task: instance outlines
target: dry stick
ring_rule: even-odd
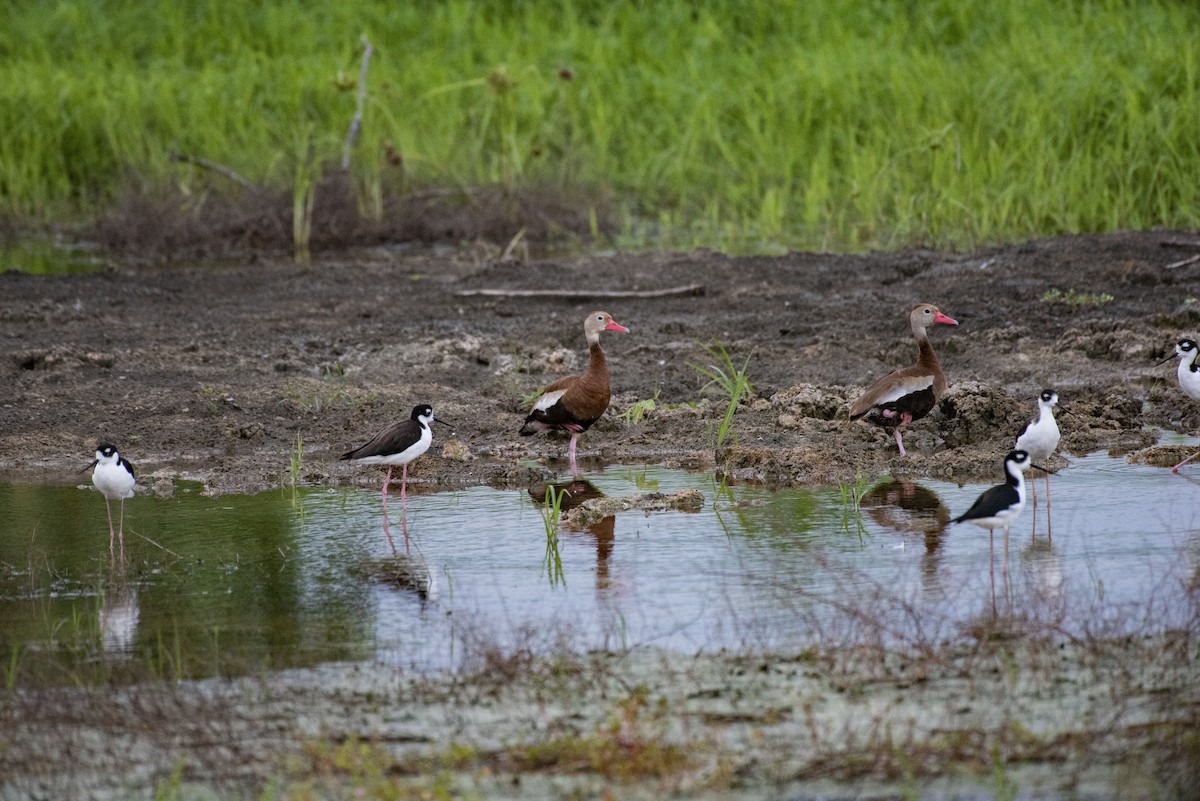
[[[170,153],[169,158],[173,161],[192,164],[199,167],[213,171],[246,188],[253,188],[255,184],[230,168],[203,158],[176,153]]]
[[[181,555],[150,538],[135,531],[132,533],[164,551],[171,554],[177,558],[182,559]]]
[[[518,245],[523,244],[523,240],[526,230],[523,226],[512,239],[501,255],[500,262],[506,262],[510,260],[514,251]],[[526,246],[525,251],[525,260],[528,261],[528,250]]]
[[[518,298],[532,298],[537,297],[570,299],[581,298],[650,299],[686,295],[704,295],[704,284],[689,284],[689,285],[657,290],[638,291],[634,290],[624,291],[586,290],[534,290],[478,289],[462,290],[455,293],[458,297],[484,296],[489,297]]]
[[[1166,265],[1164,269],[1173,269],[1189,265],[1200,261],[1200,253],[1189,258]]]
[[[356,111],[349,127],[346,137],[344,147],[342,165],[342,170],[348,170],[350,165],[350,155],[360,133],[362,118],[366,97],[366,82],[369,63],[373,51],[373,47],[365,34],[360,38],[364,48],[360,70]]]

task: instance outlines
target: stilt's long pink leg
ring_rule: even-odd
[[[1198,456],[1200,456],[1200,451],[1197,451],[1178,464],[1171,468],[1171,473],[1177,473],[1180,468]]]
[[[1047,524],[1047,534],[1048,542],[1052,540],[1051,519],[1051,509],[1050,490],[1049,471],[1046,474],[1046,502]]]
[[[387,498],[388,486],[390,483],[393,466],[389,465],[382,491],[382,500],[384,523],[384,532],[394,555],[397,551],[390,533],[387,506]]]
[[[989,528],[989,568],[993,617],[995,617],[997,612],[996,607],[995,584],[994,577],[994,541],[993,530]]]
[[[402,490],[401,494],[402,506],[402,530],[404,535],[406,548],[406,554],[410,553],[410,546],[409,535],[407,530],[406,511],[406,492],[407,470],[407,464],[402,465]]]
[[[114,551],[114,542],[115,532],[111,517],[111,508],[109,499],[105,496],[106,508],[110,532],[110,553]]]

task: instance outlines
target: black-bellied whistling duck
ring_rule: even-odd
[[[120,542],[120,549],[123,556],[123,500],[134,497],[135,473],[132,464],[122,457],[113,445],[101,442],[95,450],[95,459],[85,467],[83,471],[93,467],[92,482],[105,497],[110,533],[110,554],[114,547],[114,529],[111,517],[110,500],[120,500],[120,520],[116,535]]]
[[[919,347],[919,357],[915,365],[888,373],[869,386],[850,408],[850,418],[864,420],[886,428],[893,429],[900,455],[905,456],[901,430],[912,422],[921,419],[930,412],[945,393],[946,380],[926,334],[927,327],[934,324],[957,325],[957,321],[943,314],[932,304],[917,304],[910,313],[910,327]]]
[[[426,404],[413,407],[410,419],[395,423],[385,428],[365,444],[342,455],[338,459],[364,464],[386,464],[388,468],[382,491],[385,533],[394,553],[396,549],[389,530],[387,512],[387,494],[394,465],[402,465],[402,486],[401,491],[402,513],[402,523],[407,549],[408,539],[405,515],[406,509],[406,492],[407,464],[428,450],[432,442],[432,431],[429,423],[435,422],[450,427],[447,423],[435,419],[432,407]]]
[[[1181,388],[1191,399],[1200,399],[1200,366],[1197,362],[1197,358],[1200,352],[1196,341],[1187,338],[1177,341],[1174,354],[1157,363],[1162,364],[1178,356],[1180,360],[1177,369],[1177,376]],[[1180,468],[1200,455],[1199,450],[1171,468],[1171,473],[1178,473]]]
[[[610,378],[606,357],[600,346],[599,338],[602,331],[629,333],[629,329],[616,323],[606,311],[594,311],[585,318],[584,329],[589,347],[589,361],[587,369],[582,375],[564,377],[547,386],[535,402],[519,433],[524,436],[532,435],[539,431],[552,429],[570,432],[569,461],[572,474],[578,475],[576,464],[576,448],[578,435],[597,421],[608,407],[611,395]]]

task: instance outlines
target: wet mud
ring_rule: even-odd
[[[309,266],[268,259],[188,267],[116,266],[94,274],[56,277],[0,273],[0,370],[8,390],[0,411],[0,456],[6,476],[66,479],[88,461],[96,440],[113,441],[140,469],[142,492],[179,478],[200,480],[211,493],[256,491],[292,479],[293,456],[299,454],[299,483],[376,485],[379,470],[338,463],[336,456],[424,401],[455,429],[435,432],[435,444],[408,472],[414,487],[473,485],[526,486],[564,473],[567,439],[558,435],[516,436],[532,392],[587,364],[582,322],[588,310],[604,308],[633,332],[604,336],[615,391],[610,411],[580,439],[581,466],[644,461],[697,469],[722,469],[734,478],[775,483],[841,482],[884,473],[981,481],[999,475],[1000,461],[1043,387],[1054,387],[1073,412],[1062,419],[1063,452],[1080,454],[1100,449],[1152,460],[1156,426],[1192,434],[1200,425],[1200,409],[1181,396],[1171,365],[1156,366],[1179,337],[1200,331],[1200,312],[1191,293],[1200,263],[1171,266],[1200,250],[1200,234],[1154,231],[1049,239],[964,253],[921,251],[856,255],[797,253],[776,257],[731,257],[716,253],[615,253],[523,262],[491,260],[470,249],[414,250],[379,247],[323,256]],[[907,432],[904,460],[885,431],[847,418],[848,405],[872,379],[916,360],[906,311],[919,300],[933,302],[961,323],[930,332],[950,385],[941,405]],[[718,445],[726,399],[702,392],[717,341],[754,384]],[[599,294],[651,292],[695,284],[700,290],[661,297],[595,297]],[[501,297],[480,290],[524,292],[550,289],[570,297]]]

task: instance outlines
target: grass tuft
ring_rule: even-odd
[[[651,398],[640,400],[636,402],[623,411],[619,415],[624,422],[628,426],[640,424],[647,414],[656,410],[660,390],[656,388]]]
[[[689,365],[700,375],[709,379],[699,392],[717,396],[726,402],[726,410],[716,432],[715,445],[719,449],[732,433],[736,443],[736,433],[733,428],[733,417],[742,400],[753,395],[754,389],[745,371],[752,356],[747,357],[740,368],[735,365],[732,358],[722,343],[715,340],[712,344],[704,346],[704,351],[714,362],[707,365]]]
[[[1079,292],[1074,289],[1069,289],[1065,292],[1053,287],[1044,293],[1039,300],[1043,303],[1057,303],[1074,306],[1099,306],[1104,305],[1114,300],[1114,296],[1107,293],[1093,293]]]
[[[547,486],[541,514],[546,538],[546,544],[545,563],[551,587],[561,585],[565,587],[565,578],[561,557],[559,537],[559,523],[561,516],[561,504],[568,490],[557,491],[553,486]]]

